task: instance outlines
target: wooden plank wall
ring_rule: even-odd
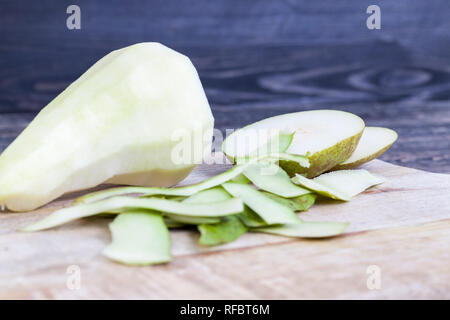
[[[315,108],[335,108],[347,110],[362,115],[368,124],[390,126],[400,133],[400,140],[383,159],[402,165],[438,172],[450,172],[450,107],[448,102],[450,95],[450,7],[447,0],[394,0],[300,1],[291,0],[217,1],[202,0],[160,1],[128,0],[94,1],[90,0],[66,1],[51,0],[34,1],[0,1],[0,132],[0,149],[4,149],[30,121],[35,114],[98,59],[111,50],[142,41],[160,41],[190,56],[197,67],[213,110],[218,128],[235,128],[271,115]],[[67,30],[66,25],[66,7],[71,4],[79,4],[82,13],[81,30]],[[379,4],[382,14],[382,30],[367,30],[365,23],[369,4]]]

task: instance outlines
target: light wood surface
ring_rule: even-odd
[[[448,248],[450,241],[450,175],[431,173],[392,165],[376,159],[364,167],[370,171],[388,178],[388,182],[365,192],[348,203],[321,200],[307,212],[300,214],[304,220],[319,221],[350,221],[350,226],[344,236],[326,240],[301,240],[254,233],[247,234],[231,244],[210,248],[197,245],[198,233],[188,230],[172,231],[174,261],[165,265],[142,267],[127,267],[109,261],[99,253],[110,240],[107,224],[112,220],[98,217],[81,220],[48,231],[33,233],[19,233],[16,229],[40,219],[57,208],[69,205],[75,195],[69,195],[33,212],[16,214],[0,213],[0,299],[24,298],[29,299],[113,299],[290,299],[340,298],[439,299],[450,298],[450,254]],[[198,167],[183,184],[193,183],[227,169],[223,164]],[[381,288],[372,290],[367,288],[368,272],[370,265],[380,269]],[[66,285],[73,275],[66,271],[75,265],[80,271],[80,288],[72,290]]]

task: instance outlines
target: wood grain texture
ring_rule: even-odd
[[[215,117],[215,126],[225,133],[225,129],[235,129],[263,118],[284,113],[323,108],[341,109],[358,114],[370,125],[387,126],[399,132],[399,141],[381,158],[393,163],[435,172],[450,173],[450,89],[450,68],[448,62],[419,55],[395,43],[377,42],[373,43],[339,44],[318,46],[294,46],[207,48],[190,47],[179,49],[191,57],[198,70]],[[95,61],[110,50],[105,46],[70,51],[56,52],[48,47],[33,53],[33,59],[29,59],[29,51],[19,53],[11,49],[5,50],[7,59],[24,59],[17,65],[6,63],[0,70],[0,75],[5,79],[0,84],[0,149],[4,149],[25,127],[37,112],[80,75]]]
[[[303,0],[257,0],[251,1],[229,0],[219,0],[215,1],[201,0],[192,1],[186,0],[171,1],[163,0],[130,0],[125,3],[119,0],[111,0],[105,5],[102,1],[79,0],[75,3],[80,6],[82,14],[82,29],[75,32],[67,30],[65,23],[67,6],[72,3],[66,1],[42,0],[37,3],[31,3],[26,0],[0,1],[2,24],[0,35],[4,41],[3,45],[14,44],[17,49],[32,45],[40,48],[51,43],[58,49],[98,47],[106,43],[122,45],[132,42],[153,40],[167,43],[171,45],[192,45],[209,46],[213,43],[219,43],[223,45],[310,44],[368,41],[384,39],[399,41],[405,45],[437,54],[448,53],[449,34],[442,31],[450,29],[447,0],[430,0],[425,2],[420,0],[397,1],[379,0],[375,3],[382,9],[382,29],[373,31],[366,28],[366,10],[369,5],[374,4],[372,0],[350,0],[337,2],[332,0],[313,1]]]
[[[74,222],[52,230],[35,233],[18,233],[16,229],[41,218],[57,208],[69,205],[73,196],[68,195],[35,212],[20,214],[0,213],[0,298],[10,299],[17,298],[100,298],[219,299],[293,299],[316,298],[450,298],[450,255],[448,251],[450,220],[450,175],[434,174],[392,165],[375,159],[364,167],[370,171],[385,176],[389,182],[369,190],[347,203],[323,200],[301,215],[305,220],[351,221],[351,225],[343,237],[320,241],[300,240],[255,233],[246,234],[237,241],[223,246],[207,248],[197,245],[198,235],[189,229],[172,231],[174,261],[169,264],[150,267],[127,267],[108,261],[99,254],[109,240],[107,225],[111,220],[104,218],[90,218]],[[200,166],[183,184],[199,181],[225,169],[224,165]],[[381,268],[382,286],[380,290],[369,290],[366,285],[367,277],[366,270],[371,264]],[[66,270],[72,264],[81,268],[81,289],[69,290],[66,285],[68,277]]]
[[[399,132],[400,139],[382,159],[396,164],[442,173],[450,173],[450,81],[449,8],[446,0],[377,1],[382,10],[382,29],[371,31],[365,27],[366,9],[372,1],[351,0],[346,2],[297,0],[271,1],[154,1],[132,0],[126,2],[115,0],[105,5],[98,1],[78,1],[82,11],[82,30],[70,31],[65,26],[67,2],[47,0],[30,3],[24,0],[0,2],[0,16],[2,23],[0,31],[0,149],[4,149],[41,109],[96,61],[112,50],[141,41],[159,41],[189,56],[197,68],[215,116],[217,129],[234,129],[272,115],[311,109],[330,108],[347,110],[362,116],[368,125],[388,126]]]

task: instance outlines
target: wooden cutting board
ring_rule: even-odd
[[[350,221],[350,226],[344,236],[326,240],[302,240],[255,233],[246,234],[237,241],[227,245],[209,248],[197,245],[198,233],[187,230],[172,230],[173,262],[164,265],[143,267],[126,267],[108,260],[99,253],[111,241],[107,226],[111,219],[96,217],[80,220],[55,229],[34,233],[19,233],[16,229],[40,219],[57,208],[68,206],[76,195],[68,195],[32,213],[0,213],[0,298],[53,299],[110,299],[296,299],[335,298],[423,298],[450,299],[450,175],[429,173],[393,165],[377,160],[364,166],[370,171],[388,178],[388,182],[369,190],[347,203],[328,200],[321,200],[307,212],[300,214],[304,220],[319,221]],[[183,184],[195,183],[226,169],[224,164],[198,167]]]

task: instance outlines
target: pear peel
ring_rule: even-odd
[[[182,200],[182,203],[205,203],[218,202],[230,199],[231,197],[226,191],[219,187],[215,187],[210,189],[204,190],[197,193]],[[203,224],[216,224],[221,222],[221,217],[201,217],[181,215],[177,215],[165,213],[165,216],[177,222],[188,224],[196,225]]]
[[[224,189],[234,197],[239,198],[251,209],[255,212],[268,224],[298,223],[300,220],[290,208],[279,203],[266,196],[261,192],[246,184],[234,183],[229,182],[222,185]]]
[[[304,238],[326,238],[336,236],[342,234],[350,223],[344,222],[312,222],[302,221],[301,223],[293,224],[287,224],[280,226],[272,226],[257,228],[252,229],[251,231],[256,232],[260,232],[267,233],[289,237]]]
[[[129,265],[146,265],[163,263],[171,261],[170,245],[171,245],[169,232],[163,220],[162,216],[157,213],[143,210],[132,210],[118,215],[109,225],[112,237],[112,241],[102,252],[103,255],[112,260],[121,263]]]
[[[202,160],[195,156],[185,161],[174,158],[173,153],[184,138],[200,136],[206,138],[193,141],[194,151],[210,148],[212,138],[213,118],[207,99],[195,68],[187,57],[158,43],[140,43],[110,53],[96,63],[44,108],[27,127],[0,156],[0,204],[14,211],[28,211],[43,205],[65,193],[93,187],[107,181],[118,183],[161,186],[168,187],[182,180]],[[201,157],[203,152],[191,152]]]
[[[204,224],[198,225],[198,229],[201,235],[199,240],[199,244],[204,245],[210,246],[219,245],[231,242],[237,240],[239,237],[247,232],[247,227],[241,221],[237,216],[228,216],[223,218],[221,222],[217,224]]]
[[[381,184],[386,181],[384,178],[374,175],[363,169],[355,169],[353,170],[342,170],[326,173],[312,179],[307,178],[297,174],[292,180],[293,182],[311,190],[322,195],[336,200],[349,201],[354,196],[375,185]]]
[[[281,159],[298,162],[302,166],[309,167],[309,162],[305,157],[301,156],[291,155],[283,153],[276,153],[274,154],[264,155],[260,157],[248,159],[244,163],[237,165],[226,171],[196,184],[186,186],[170,188],[146,187],[123,187],[115,188],[94,192],[80,197],[75,200],[75,203],[89,203],[101,200],[110,197],[136,193],[142,196],[160,195],[175,196],[190,196],[198,192],[215,187],[237,177],[242,174],[246,167],[254,163],[262,160],[271,162],[280,160]]]
[[[246,154],[242,157],[232,158],[230,160],[239,164],[247,161],[253,158],[260,158],[265,155],[277,153],[284,153],[288,148],[292,142],[295,132],[285,133],[287,132],[279,131],[281,132],[276,132],[276,134],[270,137],[263,145],[259,146],[254,150],[248,154]]]
[[[237,239],[247,231],[247,227],[241,221],[237,215],[219,218],[221,220],[214,224],[206,223],[198,224],[197,228],[201,235],[198,244],[211,246],[218,245],[234,241]],[[209,203],[226,200],[231,198],[231,195],[226,192],[222,187],[218,187],[202,191],[184,200],[185,203]]]
[[[355,114],[332,110],[316,110],[282,115],[257,122],[237,131],[225,140],[222,146],[224,153],[237,164],[230,170],[194,185],[167,189],[182,179],[199,163],[198,155],[211,145],[211,137],[191,145],[195,160],[174,162],[173,156],[180,139],[171,139],[178,129],[182,129],[181,139],[211,130],[214,120],[196,71],[187,57],[159,44],[143,43],[112,52],[93,66],[48,105],[0,157],[0,204],[16,211],[33,209],[66,192],[88,188],[104,182],[144,186],[111,189],[90,194],[77,199],[77,205],[58,210],[35,224],[25,227],[21,231],[38,231],[61,225],[73,220],[98,214],[118,214],[110,226],[113,242],[102,252],[106,257],[125,264],[140,265],[162,263],[171,260],[169,227],[179,227],[187,224],[196,225],[201,234],[199,244],[216,245],[233,241],[249,230],[291,237],[314,238],[331,237],[342,233],[349,223],[343,222],[308,222],[299,219],[294,212],[306,210],[314,203],[317,193],[336,199],[347,201],[357,194],[374,185],[384,182],[383,178],[371,174],[365,170],[342,170],[319,175],[323,172],[355,166],[379,156],[398,138],[394,131],[384,128],[364,127],[364,122]],[[253,129],[274,130],[266,140],[258,142],[249,153],[242,152],[240,139]],[[131,192],[145,196],[140,198],[122,196]],[[387,134],[379,142],[380,132]],[[233,144],[241,152],[234,153]],[[274,172],[265,176],[264,171]]]
[[[217,201],[222,201],[230,199],[231,197],[221,186],[201,191],[187,198],[182,201],[184,203],[209,203]]]
[[[208,224],[213,224],[218,223],[221,221],[220,217],[197,217],[195,216],[181,215],[164,213],[165,218],[167,218],[171,221],[176,222],[183,225],[189,225]]]
[[[272,163],[264,163],[260,162],[258,163],[251,164],[244,170],[243,174],[255,185],[259,188],[286,198],[298,197],[299,196],[310,193],[310,191],[295,184],[291,181],[287,173],[277,165]]]
[[[287,206],[296,212],[299,211],[305,211],[309,209],[314,203],[317,196],[316,194],[311,192],[306,194],[295,197],[290,198],[286,198],[267,192],[263,192],[263,194],[272,199],[282,204]]]
[[[359,143],[350,158],[331,169],[332,171],[337,170],[341,170],[352,169],[357,167],[380,156],[391,147],[398,137],[398,134],[394,130],[381,127],[365,127]]]
[[[147,209],[181,215],[201,217],[218,217],[235,214],[244,210],[242,200],[235,198],[213,203],[208,203],[204,204],[198,203],[182,203],[177,201],[153,198],[115,197],[108,199],[88,204],[74,206],[57,210],[43,219],[33,224],[23,228],[20,230],[28,232],[43,230],[47,229],[67,223],[77,219],[87,217],[117,209],[135,208],[136,209]]]
[[[208,179],[196,184],[181,187],[169,188],[147,187],[124,187],[112,188],[105,190],[94,192],[80,197],[75,200],[76,204],[90,203],[102,200],[106,198],[136,193],[142,196],[162,195],[173,196],[190,196],[207,189],[215,187],[225,182],[238,176],[244,171],[246,164],[235,166],[228,170]]]

